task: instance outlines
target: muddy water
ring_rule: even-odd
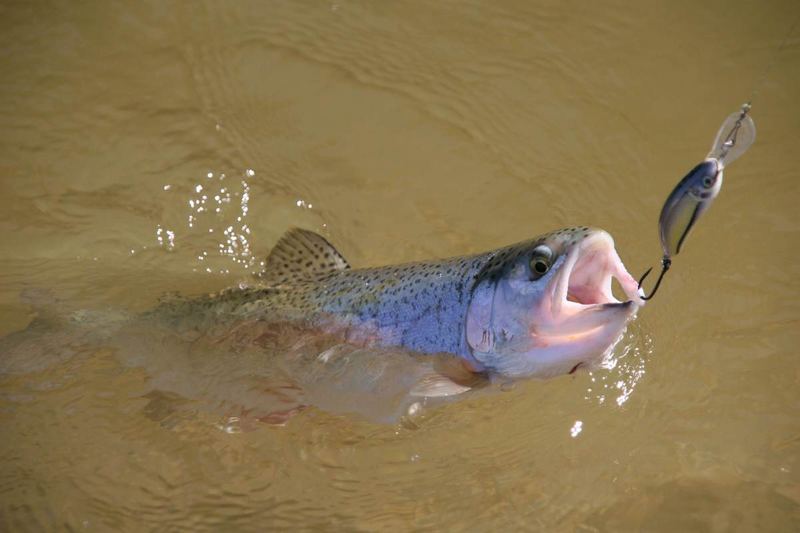
[[[379,422],[350,408],[370,403],[368,380],[378,375],[396,384],[419,362],[382,365],[369,353],[364,367],[326,374],[279,358],[272,348],[234,341],[189,343],[144,328],[107,338],[125,316],[151,308],[164,293],[201,294],[244,281],[287,227],[302,226],[325,233],[354,265],[373,265],[486,250],[569,224],[599,225],[614,234],[622,258],[635,275],[659,259],[655,222],[662,201],[675,182],[704,155],[721,120],[743,102],[800,10],[793,2],[592,4],[568,2],[360,2],[295,3],[101,3],[32,2],[0,6],[0,230],[0,335],[22,330],[38,317],[16,348],[0,354],[7,371],[0,378],[0,530],[263,530],[268,528],[505,530],[791,530],[800,526],[800,397],[797,138],[800,131],[800,35],[792,36],[760,89],[752,111],[760,132],[756,145],[729,170],[718,202],[691,236],[658,298],[645,308],[603,368],[545,381],[525,381],[422,410],[415,417]],[[292,409],[299,374],[318,402],[279,425],[250,415]],[[321,348],[311,341],[299,351],[312,360]]]

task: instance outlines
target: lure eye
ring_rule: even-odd
[[[548,272],[551,266],[552,252],[548,246],[540,245],[534,249],[531,258],[530,265],[532,280],[536,280],[540,278]]]

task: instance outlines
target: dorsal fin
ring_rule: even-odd
[[[292,228],[285,233],[273,248],[267,258],[264,270],[259,274],[260,278],[266,281],[279,284],[289,283],[305,279],[312,279],[321,275],[340,270],[350,269],[349,265],[343,257],[325,238],[318,234],[308,230],[297,228]]]

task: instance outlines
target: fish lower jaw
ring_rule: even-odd
[[[583,365],[592,366],[603,359],[622,338],[628,321],[633,313],[618,313],[614,319],[600,326],[570,333],[544,334],[540,332],[532,332],[526,348],[503,354],[476,352],[473,356],[494,373],[513,378],[531,377],[536,378],[548,378],[568,374]],[[622,308],[627,305],[623,303],[617,305]]]
[[[580,304],[567,301],[561,308],[559,314],[547,320],[541,320],[530,327],[532,336],[541,339],[572,339],[589,336],[601,332],[604,328],[615,329],[623,325],[636,314],[638,307],[633,301],[628,300],[624,302],[613,302],[597,304]]]
[[[598,308],[606,308],[602,312],[608,313],[594,327],[584,324],[580,327],[571,329],[564,324],[555,324],[552,332],[533,331],[531,336],[533,347],[529,354],[530,367],[527,374],[534,377],[550,377],[569,373],[582,364],[592,365],[603,359],[608,352],[613,349],[622,337],[628,323],[634,316],[639,307],[630,302],[590,306]]]
[[[625,329],[624,325],[617,328],[603,328],[577,335],[551,339],[551,346],[537,357],[535,370],[531,375],[535,377],[550,377],[572,373],[579,367],[586,366],[590,368],[603,360],[622,338]]]

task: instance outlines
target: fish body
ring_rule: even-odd
[[[513,376],[547,376],[565,372],[596,357],[612,346],[643,301],[639,297],[636,283],[619,260],[610,235],[602,230],[580,227],[560,230],[496,250],[467,256],[372,268],[352,268],[325,238],[307,230],[291,229],[274,247],[256,286],[232,289],[215,296],[165,305],[154,316],[180,318],[186,315],[201,316],[206,324],[227,324],[233,321],[293,322],[343,336],[347,341],[370,346],[399,347],[426,354],[448,353],[459,356],[470,370]],[[620,303],[611,292],[611,278],[618,279],[628,299]]]

